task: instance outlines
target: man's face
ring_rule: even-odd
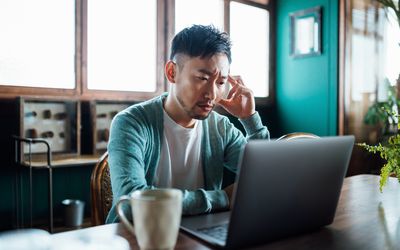
[[[206,119],[213,109],[215,105],[223,96],[227,82],[229,70],[229,62],[227,56],[221,52],[208,58],[195,57],[195,58],[186,57],[179,59],[176,68],[174,92],[177,101],[184,112],[192,119]]]

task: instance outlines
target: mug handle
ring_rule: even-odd
[[[131,201],[131,200],[130,196],[126,195],[122,195],[116,205],[116,207],[117,213],[123,223],[133,234],[135,234],[134,227],[129,221],[126,217],[123,210],[122,211],[122,207],[121,207],[123,203]]]

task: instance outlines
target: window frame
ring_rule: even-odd
[[[87,16],[87,0],[82,0],[82,33],[81,68],[82,70],[80,80],[81,83],[82,99],[91,99],[94,95],[98,99],[107,100],[105,99],[120,100],[145,100],[161,94],[165,91],[164,76],[163,72],[164,70],[165,54],[166,48],[164,40],[165,34],[164,23],[166,23],[166,3],[162,0],[157,0],[157,43],[156,41],[157,46],[156,53],[157,61],[156,70],[157,74],[156,79],[156,92],[123,91],[103,90],[88,89],[87,85]]]
[[[56,97],[60,99],[99,100],[125,100],[137,101],[146,100],[156,96],[168,90],[168,83],[164,76],[164,65],[169,57],[169,47],[175,32],[175,0],[157,0],[157,41],[156,92],[121,91],[95,90],[87,88],[87,16],[88,0],[75,0],[75,89],[32,87],[18,86],[0,85],[0,98],[13,98],[19,96],[27,96]],[[224,0],[224,29],[229,33],[230,5],[231,1],[237,2],[259,8],[266,9],[269,13],[269,32],[270,36],[269,41],[269,97],[256,97],[256,105],[268,105],[274,102],[275,96],[275,87],[273,83],[275,79],[275,68],[274,64],[275,58],[275,40],[271,39],[275,37],[275,24],[274,1],[269,1],[265,4],[250,0]]]
[[[225,0],[225,29],[228,33],[230,30],[230,2],[236,2],[267,10],[269,14],[269,50],[268,61],[269,65],[268,70],[269,70],[268,79],[268,97],[255,97],[255,102],[257,106],[269,106],[273,104],[275,100],[275,84],[273,84],[275,81],[276,64],[275,47],[275,36],[276,38],[275,31],[275,14],[275,1],[270,0],[265,4],[260,3],[250,0]]]
[[[78,25],[80,21],[79,19],[80,13],[80,9],[78,6],[82,0],[75,0],[75,88],[71,89],[56,88],[36,87],[21,86],[5,85],[0,84],[0,98],[12,98],[20,96],[35,96],[58,97],[61,99],[71,99],[71,97],[75,97],[79,95],[79,91],[80,87],[79,83],[77,80],[78,74],[77,51],[81,44],[78,44],[79,38],[78,39],[79,33],[79,29]]]

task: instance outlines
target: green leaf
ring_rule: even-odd
[[[396,134],[389,137],[385,146],[380,143],[377,145],[369,145],[365,143],[356,143],[356,145],[361,147],[368,151],[368,152],[376,154],[379,153],[380,157],[386,161],[386,162],[381,169],[380,175],[381,177],[379,187],[382,193],[383,188],[386,184],[390,175],[395,174],[400,182],[400,134]]]

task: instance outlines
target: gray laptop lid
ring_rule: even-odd
[[[266,243],[274,240],[308,231],[330,224],[333,220],[343,181],[350,158],[354,142],[354,136],[340,136],[315,139],[284,141],[277,141],[255,140],[249,141],[245,147],[241,157],[238,186],[235,192],[234,206],[231,213],[227,239],[224,246],[228,248],[241,248]],[[183,229],[208,242],[219,245],[216,241],[212,241],[198,233],[195,229],[204,228],[207,221],[216,221],[211,219],[200,220],[197,216],[198,225],[186,222],[194,218],[184,218],[182,222]],[[214,214],[202,216],[214,216]]]

